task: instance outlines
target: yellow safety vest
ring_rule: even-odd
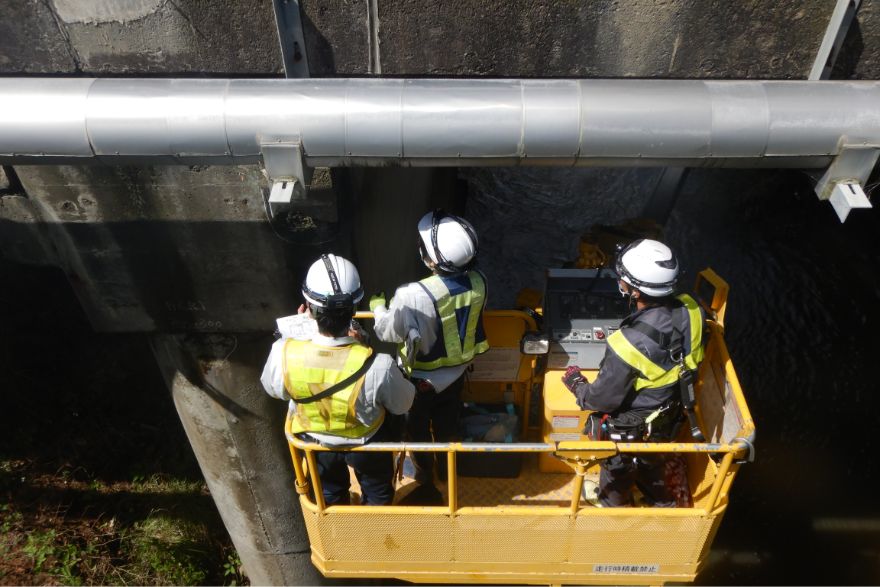
[[[637,392],[643,389],[654,389],[668,386],[678,381],[681,367],[677,365],[668,370],[661,367],[652,361],[640,351],[625,337],[623,328],[609,336],[607,341],[612,350],[627,364],[639,373],[634,385]],[[704,351],[702,343],[703,331],[703,319],[697,303],[691,296],[684,294],[677,297],[687,309],[690,328],[690,353],[684,357],[684,365],[691,370],[695,370],[703,359]]]
[[[480,323],[486,298],[486,283],[479,271],[471,271],[466,274],[470,282],[470,287],[453,294],[442,277],[434,275],[418,282],[432,298],[441,327],[441,335],[428,353],[417,352],[411,369],[424,370],[433,370],[438,368],[462,365],[471,361],[475,355],[486,352],[489,347]],[[465,324],[459,325],[457,311],[468,307],[467,318]],[[404,366],[409,364],[404,355],[405,348],[401,347]]]
[[[321,346],[311,342],[288,339],[285,343],[283,355],[283,373],[286,390],[293,400],[306,399],[318,394],[356,372],[373,353],[370,347],[357,343],[337,347]],[[363,424],[355,415],[355,404],[362,390],[366,373],[350,385],[327,397],[310,403],[297,403],[291,428],[294,433],[308,432],[329,434],[350,438],[361,438],[367,436],[382,424],[384,414],[370,425]]]

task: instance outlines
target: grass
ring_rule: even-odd
[[[234,548],[210,496],[146,337],[142,335],[94,333],[62,272],[55,268],[21,266],[5,262],[0,254],[0,282],[4,285],[0,310],[0,369],[3,373],[4,400],[0,418],[0,516],[0,585],[81,585],[244,584]]]
[[[203,482],[160,474],[136,476],[129,482],[107,482],[90,476],[83,470],[48,475],[36,471],[34,465],[23,461],[1,460],[0,465],[0,491],[12,495],[9,503],[0,504],[0,584],[123,585],[247,585],[239,558],[229,543]],[[149,507],[157,503],[167,504],[163,508]]]
[[[211,542],[205,527],[200,524],[178,519],[163,512],[154,512],[146,519],[136,523],[124,533],[122,543],[131,563],[126,570],[139,582],[144,578],[150,577],[150,583],[160,585],[197,585],[206,584],[208,577],[206,572],[202,567],[202,561],[208,557],[207,545]]]

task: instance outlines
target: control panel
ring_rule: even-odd
[[[548,359],[548,369],[564,369],[572,364],[584,369],[598,369],[606,349],[606,338],[619,328],[621,320],[630,313],[627,302],[618,292],[616,272],[608,269],[549,269],[544,294],[544,319],[550,338],[550,351]]]

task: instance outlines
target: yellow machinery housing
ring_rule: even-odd
[[[528,443],[377,443],[353,449],[363,451],[433,451],[447,454],[448,482],[441,487],[446,499],[445,506],[324,506],[314,454],[327,448],[295,438],[286,428],[314,564],[325,576],[356,579],[391,578],[423,583],[528,584],[658,584],[693,580],[703,565],[728,503],[732,482],[741,464],[751,457],[754,426],[722,336],[728,285],[709,269],[699,275],[695,292],[709,314],[706,356],[700,367],[697,382],[697,414],[707,442],[643,443],[592,442],[579,435],[585,414],[578,411],[572,399],[559,393],[561,371],[540,371],[541,358],[520,353],[520,338],[537,327],[531,315],[517,311],[486,311],[485,326],[492,350],[476,362],[464,398],[489,403],[513,402],[522,418],[522,438],[539,440]],[[596,477],[600,460],[618,453],[636,454],[644,452],[678,454],[686,460],[692,508],[596,508],[583,498],[584,480]],[[463,453],[483,453],[488,458],[519,452],[523,463],[518,476],[510,479],[465,477],[457,473],[456,463]],[[530,421],[532,390],[542,390],[542,423]],[[405,478],[398,480],[398,499],[413,487]],[[557,422],[571,424],[564,431],[554,430],[551,421],[558,415]]]

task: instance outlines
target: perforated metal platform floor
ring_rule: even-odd
[[[458,476],[458,502],[460,507],[487,507],[501,505],[518,506],[565,506],[571,503],[574,480],[574,474],[543,473],[538,470],[538,456],[534,454],[524,454],[518,477],[508,478]],[[401,474],[396,484],[395,504],[405,498],[417,485],[411,477]],[[360,503],[360,489],[352,471],[352,494],[351,503],[355,504]],[[445,500],[448,496],[446,483],[437,483],[438,488],[443,494]],[[586,479],[598,482],[598,474],[592,475],[588,474]]]

